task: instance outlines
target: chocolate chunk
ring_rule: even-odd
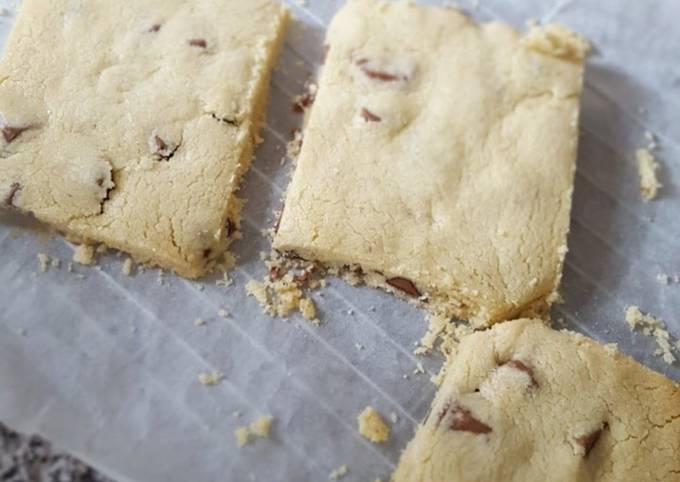
[[[227,218],[226,225],[226,233],[228,238],[232,236],[236,230],[236,227],[234,222],[229,218]]]
[[[462,431],[477,434],[483,434],[492,432],[492,428],[480,421],[473,416],[470,411],[458,405],[458,404],[449,402],[438,416],[437,425],[438,426],[446,419],[450,419],[450,423],[448,424],[448,428],[453,431]]]
[[[203,257],[206,259],[208,259],[212,253],[212,249],[210,248],[205,248],[203,252]]]
[[[278,232],[283,214],[284,209],[285,207],[285,203],[281,208],[274,226],[274,233],[278,233]]]
[[[155,136],[154,137],[154,141],[157,148],[157,153],[162,153],[162,152],[167,150],[167,145],[164,140],[157,135]]]
[[[270,267],[268,275],[271,280],[274,281],[281,278],[283,274],[282,270],[280,267],[276,266],[271,266],[273,267]]]
[[[386,283],[395,288],[399,290],[404,292],[409,295],[417,298],[421,296],[421,293],[418,289],[414,283],[407,279],[402,277],[394,277],[386,279]]]
[[[10,189],[8,194],[5,200],[5,204],[10,207],[14,206],[13,202],[16,195],[22,188],[21,184],[17,183],[19,182],[15,182],[10,185]]]
[[[158,32],[161,28],[161,24],[157,23],[156,23],[149,28],[148,32],[153,33],[154,33]]]
[[[598,428],[598,429],[588,434],[577,437],[574,438],[576,442],[583,447],[584,451],[583,458],[587,458],[602,434],[604,428],[607,428],[608,425],[605,423],[602,428]]]
[[[203,48],[207,48],[207,43],[205,39],[193,39],[189,40],[189,45],[195,47]]]
[[[176,152],[180,145],[171,146],[158,135],[154,135],[153,140],[153,144],[155,147],[155,154],[159,156],[159,158],[163,160],[168,161],[174,156]]]
[[[9,144],[17,138],[24,132],[32,128],[32,126],[24,126],[16,127],[10,126],[6,126],[2,128],[2,134],[5,142]]]
[[[531,381],[531,385],[537,387],[538,383],[534,377],[534,373],[532,368],[523,362],[517,359],[513,359],[503,364],[503,366],[507,366],[514,369],[521,371],[525,373],[530,377]]]
[[[314,103],[316,94],[308,87],[306,92],[298,97],[293,105],[293,111],[297,113],[303,113]]]
[[[367,65],[369,60],[365,58],[361,58],[356,61],[355,64],[360,67],[366,76],[372,79],[381,81],[386,82],[393,82],[401,80],[408,81],[408,77],[404,75],[399,75],[379,70],[369,68]]]
[[[378,116],[367,109],[366,108],[362,108],[361,113],[361,117],[367,122],[380,122],[382,119]]]

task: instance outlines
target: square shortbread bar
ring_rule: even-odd
[[[577,125],[586,41],[558,26],[535,29],[524,37],[502,23],[479,25],[455,10],[426,7],[404,2],[390,3],[373,0],[350,0],[334,19],[327,34],[328,55],[320,77],[318,91],[304,133],[304,141],[274,241],[274,248],[328,265],[360,270],[368,283],[426,302],[433,311],[456,315],[483,327],[495,321],[544,310],[555,298],[565,257],[577,143]]]
[[[0,152],[0,204],[30,213],[76,239],[101,242],[132,254],[138,261],[154,263],[188,277],[201,276],[216,262],[233,238],[239,223],[240,202],[235,196],[242,174],[247,170],[266,103],[270,73],[282,41],[288,11],[271,0],[140,0],[135,2],[102,0],[24,0],[0,67]]]
[[[491,330],[474,334],[463,340],[457,353],[449,362],[447,373],[428,416],[403,454],[393,478],[394,482],[509,481],[680,481],[680,387],[621,354],[573,332],[551,330],[540,321],[524,319],[497,325]]]

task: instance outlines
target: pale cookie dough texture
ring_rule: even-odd
[[[523,319],[497,325],[491,330],[476,333],[466,338],[449,364],[446,377],[433,403],[430,413],[403,454],[393,482],[509,481],[680,481],[680,387],[629,358],[573,332],[552,330],[539,321]]]
[[[577,129],[586,42],[557,25],[534,30],[523,36],[501,22],[479,25],[455,10],[369,0],[350,0],[331,23],[327,38],[328,53],[306,129],[297,168],[288,191],[273,247],[331,266],[361,270],[367,282],[411,298],[424,300],[433,311],[457,315],[480,327],[525,313],[541,311],[555,299],[566,248],[577,144]]]
[[[265,106],[271,69],[282,41],[288,12],[277,2],[269,0],[140,0],[132,2],[103,0],[24,0],[0,67],[0,205],[31,213],[77,240],[95,240],[131,253],[137,261],[154,263],[188,277],[199,277],[213,266],[233,238],[239,223],[240,202],[235,196],[242,175],[248,167]]]

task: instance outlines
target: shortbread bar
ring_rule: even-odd
[[[192,278],[206,273],[222,255],[238,229],[240,202],[235,196],[241,177],[247,169],[262,120],[272,66],[282,41],[288,13],[276,0],[141,0],[133,1],[89,0],[24,0],[0,66],[0,205],[25,211],[76,239],[101,242],[132,254],[138,261],[156,264]]]
[[[447,365],[448,371],[427,418],[401,457],[393,482],[511,481],[680,481],[680,386],[619,353],[612,347],[605,347],[577,333],[551,330],[539,321],[525,319],[497,325],[491,330],[474,334],[463,340],[460,349]]]
[[[436,312],[452,313],[481,327],[500,320],[543,311],[556,297],[567,241],[578,132],[577,125],[586,41],[558,26],[538,28],[523,36],[504,23],[477,24],[456,10],[419,6],[414,3],[350,0],[332,22],[327,37],[328,52],[306,128],[301,151],[274,242],[274,248],[333,267],[355,270],[369,283],[422,302]]]

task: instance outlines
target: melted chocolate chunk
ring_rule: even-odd
[[[372,112],[365,108],[362,108],[361,113],[361,117],[367,122],[381,122],[382,119],[378,116]]]
[[[203,48],[207,48],[207,41],[204,39],[193,39],[189,40],[189,45],[195,47]]]
[[[413,282],[405,278],[401,277],[394,277],[386,279],[386,283],[395,288],[413,297],[417,298],[421,296],[421,293]]]
[[[32,128],[32,126],[24,126],[16,127],[10,126],[6,126],[2,128],[2,134],[5,142],[9,144],[19,137],[22,133]]]
[[[583,435],[575,438],[576,442],[583,447],[584,451],[583,458],[587,458],[600,438],[603,431],[608,425],[605,423],[602,427],[588,434]]]
[[[448,428],[453,431],[460,431],[469,432],[475,434],[484,434],[489,433],[493,430],[489,426],[475,418],[470,411],[458,405],[458,404],[449,402],[438,416],[437,425],[440,426],[444,420],[451,420],[448,424]]]
[[[5,204],[10,207],[14,206],[13,202],[16,195],[22,188],[21,184],[17,183],[19,182],[15,182],[10,185],[10,189],[8,194],[5,200]]]
[[[368,67],[369,60],[365,58],[361,58],[356,61],[355,64],[360,67],[364,74],[371,79],[380,81],[385,82],[393,82],[402,80],[404,81],[408,80],[408,77],[404,75],[400,75],[384,71],[373,69]]]
[[[534,373],[532,368],[523,362],[517,359],[513,359],[503,364],[503,366],[507,366],[514,369],[521,371],[525,373],[530,377],[531,381],[531,385],[537,387],[538,383],[534,377]]]

